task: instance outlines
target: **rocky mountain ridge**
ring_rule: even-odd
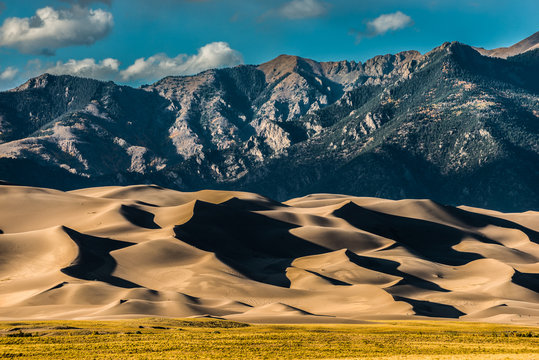
[[[244,65],[233,68],[209,70],[194,76],[171,76],[139,89],[88,79],[44,74],[8,92],[0,93],[0,178],[11,182],[65,189],[96,185],[150,182],[182,190],[206,188],[243,189],[282,199],[314,192],[337,192],[393,198],[424,197],[451,204],[464,204],[508,210],[539,209],[539,144],[538,49],[505,59],[485,57],[469,46],[455,42],[444,44],[423,55],[416,51],[378,56],[363,63],[348,61],[322,63],[286,54],[259,66]]]
[[[508,57],[518,55],[539,48],[539,31],[521,41],[513,45],[508,47],[504,47],[488,50],[481,48],[473,48],[483,55],[488,56],[502,58],[506,59]]]

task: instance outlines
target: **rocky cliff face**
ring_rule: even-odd
[[[0,177],[7,181],[38,186],[69,188],[92,185],[152,182],[183,190],[208,187],[246,189],[281,199],[313,192],[338,192],[395,198],[406,197],[427,197],[452,204],[459,203],[510,210],[539,209],[539,56],[539,50],[532,50],[506,60],[484,57],[470,47],[457,43],[447,43],[424,55],[414,51],[376,57],[363,63],[344,61],[322,63],[285,54],[265,64],[207,71],[194,76],[165,78],[141,89],[67,76],[43,75],[0,95]]]

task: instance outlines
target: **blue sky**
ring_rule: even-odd
[[[458,41],[472,45],[492,48],[511,45],[539,30],[539,0],[400,0],[145,0],[0,0],[0,89],[11,88],[42,72],[65,73],[114,81],[135,86],[152,82],[166,75],[187,75],[213,67],[232,66],[240,63],[255,64],[267,61],[283,53],[297,55],[321,61],[344,60],[363,61],[376,55],[415,49],[423,53],[447,41]]]

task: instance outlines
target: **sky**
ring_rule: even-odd
[[[489,49],[513,44],[539,31],[539,0],[239,0],[0,0],[0,91],[20,85],[30,78],[46,72],[96,78],[133,86],[150,83],[169,75],[191,75],[207,69],[245,64],[260,64],[283,54],[297,55],[320,61],[347,60],[364,61],[374,56],[413,49],[424,53],[447,41],[456,41]]]

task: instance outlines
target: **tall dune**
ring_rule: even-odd
[[[259,195],[241,192],[207,191],[184,193],[153,186],[103,187],[64,192],[48,189],[0,185],[0,319],[100,319],[151,316],[214,316],[250,322],[301,323],[345,323],[376,319],[448,318],[481,321],[539,324],[539,213],[506,214],[482,209],[444,206],[427,200],[404,200],[398,201],[327,194],[312,195],[279,203]]]

